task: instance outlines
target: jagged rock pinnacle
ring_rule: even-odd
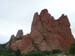
[[[31,33],[27,35],[23,35],[23,34],[22,30],[19,30],[16,36],[18,38],[22,37],[22,39],[20,39],[10,45],[10,48],[14,50],[17,50],[17,47],[21,52],[22,53],[26,53],[30,51],[35,50],[46,51],[46,50],[50,51],[54,49],[59,49],[63,51],[68,49],[73,41],[74,39],[73,35],[72,35],[70,27],[70,23],[67,16],[63,14],[64,15],[60,15],[62,16],[58,19],[56,21],[53,16],[50,15],[52,14],[49,14],[47,9],[43,9],[45,10],[42,10],[40,14],[36,13],[34,15],[32,24],[31,29]]]

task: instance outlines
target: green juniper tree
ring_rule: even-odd
[[[69,50],[69,54],[72,54],[74,56],[75,54],[75,43],[73,43],[70,48]]]

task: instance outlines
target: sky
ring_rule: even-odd
[[[33,18],[34,13],[36,12],[40,13],[41,10],[46,8],[47,10],[48,8],[49,13],[53,16],[54,16],[55,19],[58,19],[61,15],[61,14],[65,13],[64,14],[68,16],[71,26],[71,28],[70,26],[73,35],[75,36],[75,25],[74,27],[75,21],[75,9],[74,4],[75,6],[75,1],[73,0],[0,0],[0,43],[4,43],[8,42],[12,34],[16,35],[16,34],[19,29],[23,29],[24,34],[26,34],[30,33],[31,29],[31,25]]]

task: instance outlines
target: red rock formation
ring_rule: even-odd
[[[11,44],[10,47],[12,49],[15,51],[19,49],[21,52],[22,53],[28,53],[26,52],[34,50],[34,48],[32,44],[32,40],[29,34],[24,36],[23,37],[21,40],[17,40],[16,42]]]
[[[32,30],[31,28],[32,32],[31,30],[31,36],[35,43],[38,42],[40,42],[36,44],[40,45],[40,43],[44,38],[45,42],[46,44],[47,42],[48,47],[51,47],[47,50],[51,49],[49,50],[54,49],[59,49],[64,50],[68,49],[73,39],[73,37],[71,33],[69,20],[68,20],[67,16],[63,15],[57,20],[53,20],[55,19],[50,15],[46,9],[44,10],[42,10],[42,11],[39,16],[37,12],[34,16],[34,17],[32,25]]]
[[[15,50],[19,49],[21,52],[22,53],[26,53],[33,50],[39,50],[43,51],[47,50],[50,51],[54,49],[59,49],[63,51],[63,50],[67,50],[70,46],[73,41],[74,38],[71,32],[70,25],[69,21],[67,16],[63,14],[59,19],[55,20],[53,16],[52,16],[48,13],[47,9],[45,9],[41,11],[40,15],[37,13],[34,14],[34,16],[31,29],[31,33],[28,35],[23,36],[23,38],[19,40],[18,40],[10,45],[10,48],[14,50]]]

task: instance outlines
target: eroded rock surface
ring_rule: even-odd
[[[16,38],[19,39],[21,39],[23,36],[23,30],[18,30],[17,35],[16,33]]]
[[[20,36],[23,38],[18,40],[17,40],[13,43],[10,45],[10,48],[14,50],[15,50],[19,49],[21,52],[22,53],[26,53],[33,50],[38,50],[43,51],[47,50],[50,51],[54,49],[59,49],[63,51],[68,49],[73,41],[74,38],[71,32],[70,25],[68,18],[66,15],[62,14],[59,19],[55,20],[54,17],[49,14],[47,9],[43,9],[45,10],[42,10],[40,14],[36,13],[35,12],[34,16],[31,28],[31,33],[27,35],[23,35],[22,30],[21,33],[20,31],[21,35],[19,33],[17,33],[16,37],[20,37]]]

